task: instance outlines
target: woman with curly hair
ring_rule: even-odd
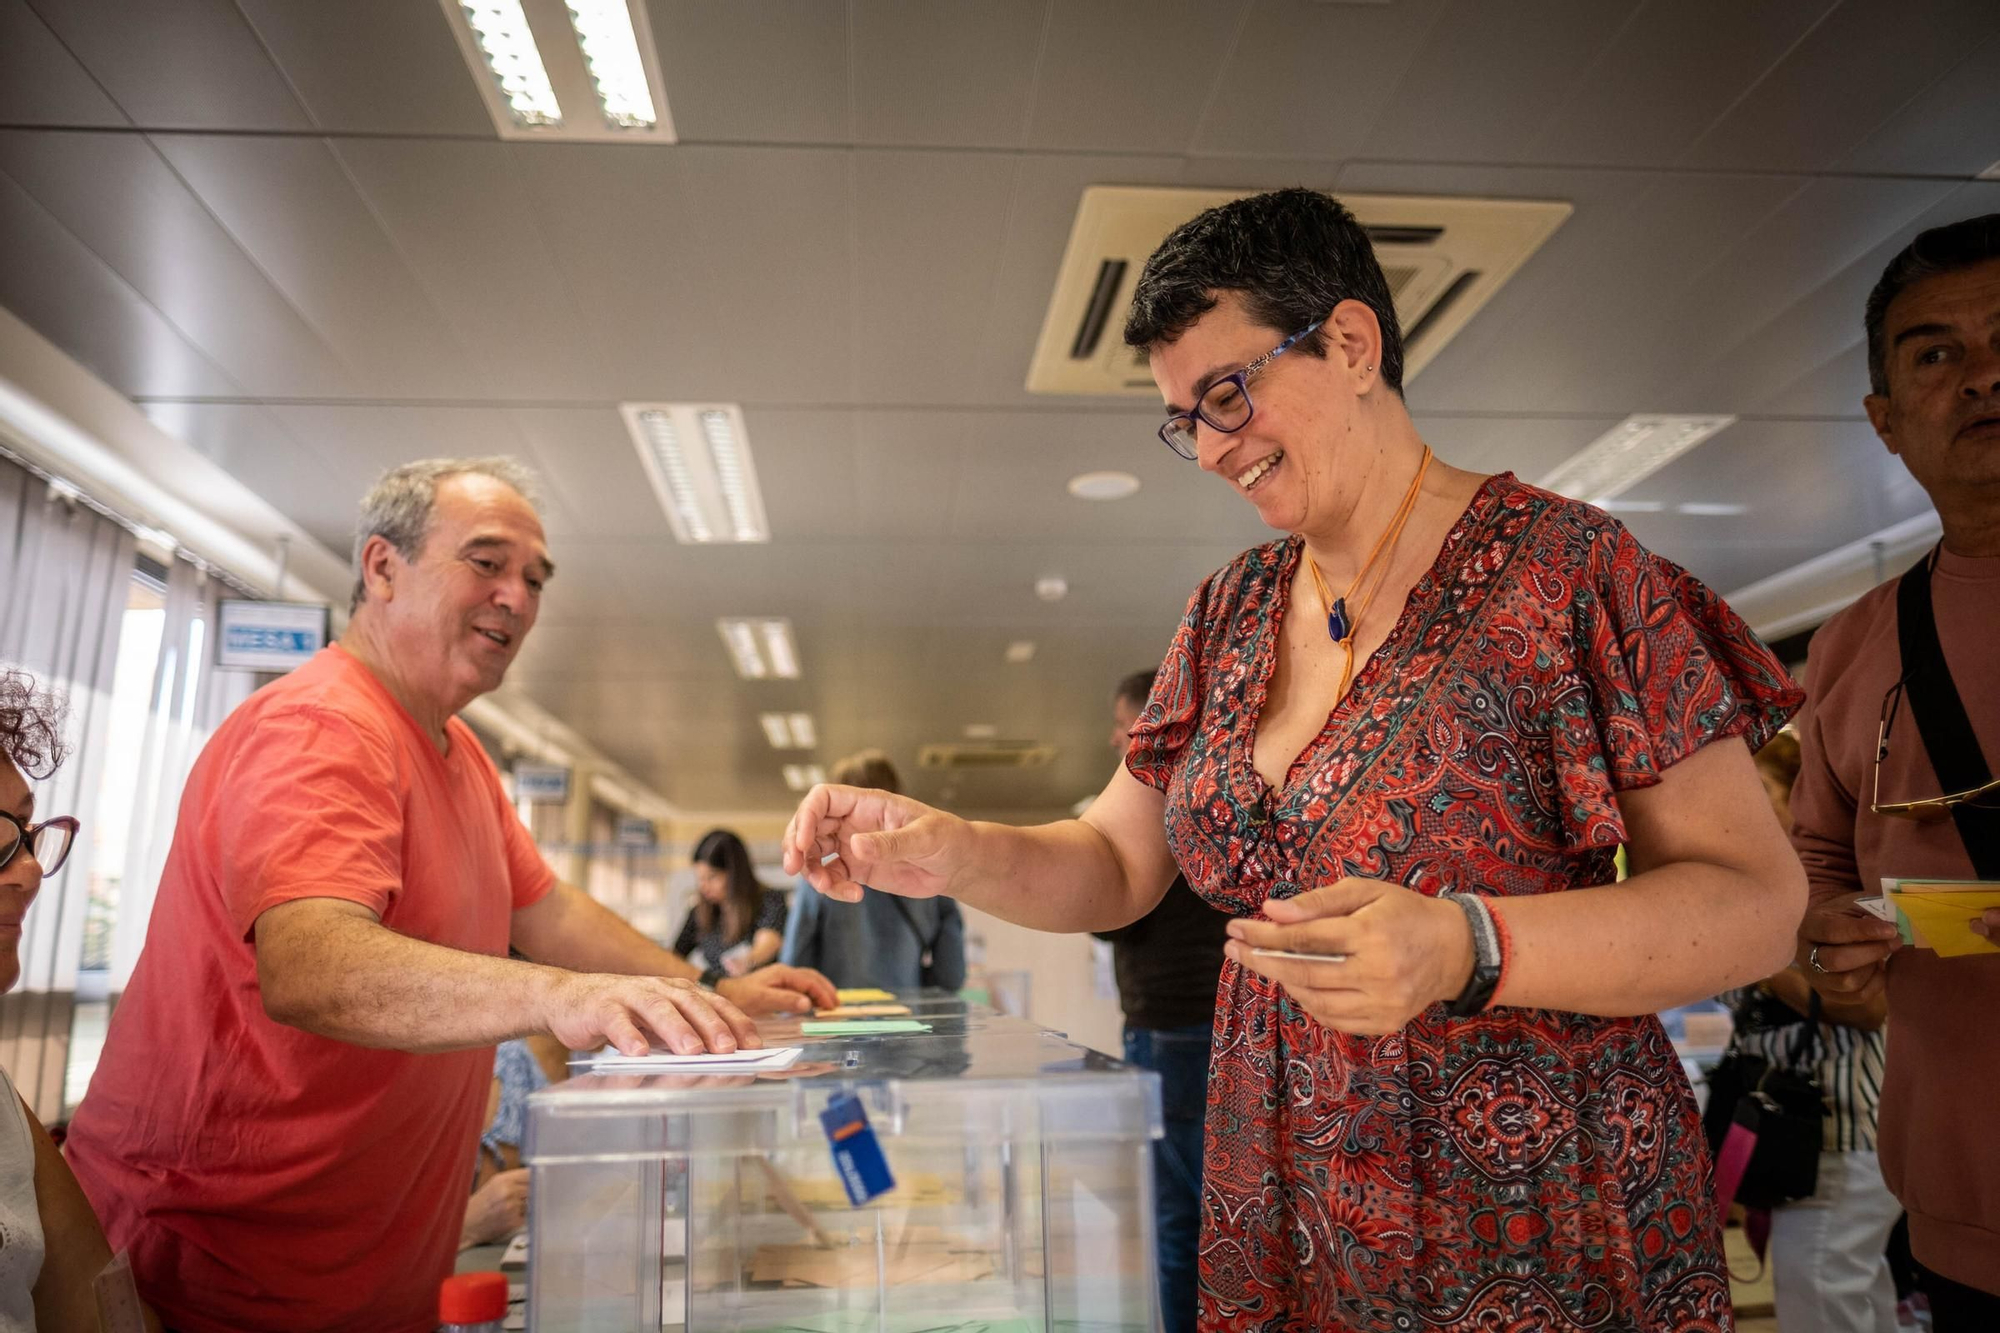
[[[94,1280],[112,1259],[105,1236],[84,1194],[44,1128],[20,1098],[5,1070],[0,1068],[0,1332],[94,1330],[99,1326]],[[0,667],[0,992],[12,988],[20,974],[19,950],[24,918],[45,877],[59,871],[77,835],[78,821],[66,815],[38,820],[29,779],[45,780],[66,757],[60,731],[64,710],[61,698],[39,689],[32,677],[17,669]],[[147,1327],[159,1328],[149,1313]]]

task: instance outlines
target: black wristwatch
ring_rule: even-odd
[[[1468,1017],[1484,1011],[1492,1002],[1502,971],[1502,961],[1500,936],[1486,903],[1476,895],[1461,893],[1443,893],[1439,898],[1452,902],[1464,912],[1471,930],[1474,948],[1474,966],[1466,986],[1459,996],[1446,1005],[1446,1012],[1453,1017]]]
[[[725,979],[727,974],[719,967],[711,965],[704,970],[699,978],[700,984],[711,989],[718,985],[721,980]]]

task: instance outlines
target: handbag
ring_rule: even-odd
[[[1715,1161],[1718,1204],[1725,1215],[1732,1200],[1752,1210],[1767,1210],[1814,1195],[1823,1140],[1826,1098],[1816,1076],[1820,1042],[1821,999],[1814,991],[1806,1019],[1783,1063],[1774,1064],[1739,1047],[1734,1037],[1720,1062],[1707,1073],[1709,1096],[1703,1119],[1705,1133]]]

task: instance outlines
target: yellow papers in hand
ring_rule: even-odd
[[[868,1004],[844,1004],[837,1007],[815,1010],[815,1017],[819,1019],[909,1016],[912,1011],[908,1006],[888,1003],[872,1003]]]
[[[893,1002],[897,998],[894,994],[878,988],[850,988],[837,990],[837,998],[841,1005],[869,1002]]]
[[[1933,949],[1941,958],[2000,952],[2000,945],[1971,931],[1970,925],[1986,911],[2000,907],[2000,882],[1968,880],[1883,879],[1884,895],[1896,907],[1906,940],[1918,947]]]

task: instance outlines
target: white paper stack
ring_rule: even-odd
[[[578,1066],[592,1072],[706,1073],[758,1073],[785,1069],[797,1060],[802,1050],[798,1045],[719,1054],[708,1053],[685,1055],[657,1049],[645,1056],[628,1056],[610,1049],[579,1061]]]

